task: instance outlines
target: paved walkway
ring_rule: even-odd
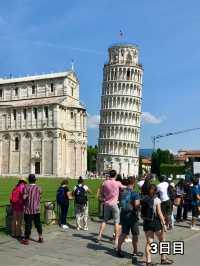
[[[131,244],[124,244],[124,248],[126,257],[122,259],[117,258],[113,249],[113,245],[111,241],[113,229],[111,225],[108,225],[105,232],[105,237],[101,245],[94,242],[96,238],[99,226],[99,220],[89,222],[89,232],[80,231],[76,231],[73,226],[69,230],[64,232],[56,226],[45,226],[44,233],[45,243],[40,244],[35,241],[31,241],[29,246],[24,246],[18,243],[16,240],[4,235],[0,235],[0,265],[9,266],[51,266],[55,265],[84,266],[116,266],[145,265],[142,261],[137,263],[134,262],[131,257]],[[178,262],[174,265],[188,265],[195,266],[200,265],[200,250],[199,246],[200,236],[199,232],[190,231],[188,222],[182,224],[178,224],[173,232],[167,234],[167,240],[185,240],[185,252],[186,256],[182,257],[177,255],[174,259]],[[145,240],[144,235],[141,228],[140,243],[140,250],[144,252]],[[159,258],[154,256],[154,261],[159,262]],[[35,231],[33,233],[33,238],[37,239]]]

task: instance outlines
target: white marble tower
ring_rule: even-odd
[[[138,175],[139,159],[140,128],[141,118],[142,86],[143,69],[141,64],[139,64],[139,51],[137,46],[132,44],[114,44],[109,49],[109,62],[104,65],[103,76],[103,81],[101,103],[99,134],[99,150],[97,164],[97,168],[99,172],[106,171],[110,169],[114,169],[119,173],[125,176],[132,175]]]

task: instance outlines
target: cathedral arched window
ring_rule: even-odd
[[[50,85],[50,89],[51,93],[54,92],[54,84],[52,82]]]
[[[37,114],[38,116],[37,109],[37,108],[34,108],[34,118],[37,119]]]
[[[16,87],[15,90],[15,96],[18,96],[18,87]]]
[[[24,119],[25,121],[27,117],[27,110],[25,109],[23,109],[23,113]]]
[[[13,117],[15,121],[16,119],[16,109],[14,109],[13,112]]]
[[[36,86],[34,85],[32,85],[32,94],[35,94],[36,92]]]
[[[44,109],[45,111],[45,117],[48,118],[48,109],[47,105]]]
[[[15,151],[18,151],[19,149],[19,138],[17,136],[15,139]]]

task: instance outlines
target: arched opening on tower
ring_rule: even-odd
[[[127,80],[130,80],[131,78],[131,73],[129,68],[127,71]]]
[[[132,64],[132,57],[130,53],[129,53],[126,58],[126,64]]]

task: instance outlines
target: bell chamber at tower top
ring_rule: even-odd
[[[138,65],[139,52],[137,47],[133,45],[129,44],[128,45],[122,44],[123,45],[117,44],[119,45],[114,45],[109,48],[109,64],[115,64],[134,65]]]

